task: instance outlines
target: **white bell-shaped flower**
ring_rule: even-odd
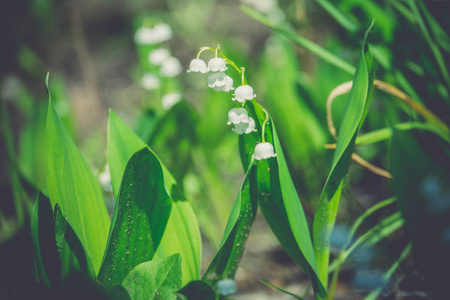
[[[149,53],[149,63],[153,64],[154,65],[161,65],[164,61],[170,57],[170,53],[168,49],[163,48],[159,48],[154,50]]]
[[[221,58],[212,58],[208,63],[208,70],[214,72],[220,71],[223,72],[227,70],[226,63],[225,59]]]
[[[208,86],[212,88],[218,87],[223,88],[225,85],[226,87],[226,77],[225,73],[221,72],[216,72],[212,73],[209,73],[208,78]]]
[[[156,89],[160,87],[160,79],[155,75],[151,73],[147,73],[142,77],[141,82],[142,87],[148,90],[152,90]]]
[[[242,122],[234,125],[236,126],[231,130],[238,134],[248,134],[252,132],[256,131],[255,126],[255,122],[253,118],[249,117],[248,118],[248,122]]]
[[[180,101],[181,99],[181,94],[177,92],[172,92],[174,93],[169,93],[164,95],[161,100],[161,102],[163,109],[168,110],[174,105]]]
[[[274,152],[274,148],[272,144],[267,142],[263,143],[260,143],[256,145],[253,157],[257,160],[267,159],[272,157],[276,157],[276,155]]]
[[[178,59],[174,57],[169,57],[163,61],[160,71],[163,76],[170,77],[174,77],[180,74],[182,70],[182,67]]]
[[[249,118],[247,110],[244,108],[234,108],[230,110],[228,114],[228,120],[227,124],[229,125],[232,124],[247,123],[249,122]]]
[[[246,100],[252,100],[257,95],[253,94],[253,89],[251,86],[247,85],[242,85],[238,87],[237,87],[235,91],[234,97],[231,99],[234,101],[243,102]]]
[[[233,84],[233,79],[227,75],[226,76],[226,84],[223,86],[217,87],[213,87],[213,90],[218,92],[221,91],[225,92],[229,92],[229,91],[234,89]]]
[[[193,59],[190,63],[189,69],[187,71],[188,73],[193,72],[199,72],[204,73],[208,72],[208,70],[205,61],[204,61],[201,59]]]

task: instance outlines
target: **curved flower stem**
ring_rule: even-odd
[[[217,50],[209,47],[201,47],[199,52],[198,53],[196,58],[198,59],[200,58],[200,54],[205,51],[207,50],[211,51],[215,51]],[[217,58],[217,55],[216,56]]]
[[[220,51],[220,46],[221,45],[217,44],[217,48],[215,50],[215,58],[219,57],[218,56],[218,52]]]
[[[241,75],[243,79],[242,78],[243,85],[248,83],[244,75],[242,70],[240,69],[246,69],[241,67],[239,67],[231,60],[219,49],[218,52],[226,61],[229,65],[230,65]]]
[[[262,125],[262,143],[265,143],[265,127],[266,125],[269,121],[269,117],[268,112],[264,109],[262,109],[265,114],[266,117]]]
[[[352,160],[371,171],[373,173],[389,179],[392,179],[392,175],[387,171],[377,166],[376,166],[365,160],[362,157],[355,153],[352,153],[352,157],[351,155]],[[326,144],[324,149],[334,149],[336,148],[336,144]]]

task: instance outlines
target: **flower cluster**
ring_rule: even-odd
[[[245,68],[238,68],[235,63],[230,60],[220,51],[219,45],[216,49],[205,47],[200,48],[196,58],[191,61],[187,73],[193,72],[208,73],[207,82],[209,87],[218,92],[228,92],[234,89],[234,93],[231,99],[233,101],[237,101],[237,107],[232,109],[228,113],[228,125],[234,125],[233,131],[239,135],[252,133],[257,131],[255,128],[255,120],[249,116],[247,111],[244,107],[245,101],[249,100],[253,100],[256,96],[251,86],[247,84],[244,76]],[[269,143],[265,142],[264,131],[266,125],[268,121],[268,115],[266,111],[266,119],[262,126],[262,142],[255,147],[255,151],[253,157],[258,160],[265,159],[276,156],[273,145]],[[241,85],[235,89],[233,86],[233,79],[224,72],[228,69],[227,64],[231,65],[238,71],[241,76]],[[215,57],[209,60],[208,64],[200,58],[201,53],[206,50],[215,51]]]
[[[163,109],[168,110],[175,104],[181,100],[182,96],[181,92],[172,89],[179,85],[173,83],[174,77],[178,76],[182,71],[182,67],[180,62],[177,58],[172,56],[169,49],[160,44],[167,41],[172,38],[172,31],[169,25],[164,23],[157,23],[156,25],[148,26],[148,23],[159,22],[151,19],[146,19],[143,26],[137,29],[135,36],[136,46],[141,48],[148,57],[148,61],[140,61],[144,72],[140,82],[143,88],[150,91],[157,90],[157,95],[161,95],[159,91],[163,91],[161,98],[161,104]],[[166,88],[168,86],[171,88]]]

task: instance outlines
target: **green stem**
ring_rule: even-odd
[[[216,50],[209,47],[201,47],[198,53],[196,58],[199,59],[200,59],[200,57],[201,53],[207,50],[212,51],[216,51]],[[216,56],[217,58],[217,55]]]
[[[220,50],[220,46],[221,45],[217,44],[217,48],[215,50],[215,58],[219,57],[218,56],[218,51]]]
[[[262,125],[262,143],[265,143],[265,129],[266,125],[269,121],[269,117],[268,112],[264,109],[262,109],[266,116],[266,117]]]
[[[219,54],[225,59],[227,63],[233,67],[242,77],[243,86],[245,84],[247,84],[247,80],[246,80],[242,70],[240,69],[245,69],[244,67],[240,68],[231,60],[219,49]]]

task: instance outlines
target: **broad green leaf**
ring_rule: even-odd
[[[108,244],[98,278],[108,288],[121,283],[130,271],[136,266],[141,263],[152,260],[161,240],[169,218],[172,202],[165,189],[162,170],[158,158],[146,147],[134,154],[129,161],[125,170],[113,218]]]
[[[42,153],[45,153],[45,140],[46,116],[48,107],[46,103],[34,101],[33,113],[31,115],[29,121],[22,130],[19,139],[20,139],[18,152],[19,156],[18,164],[19,163],[21,172],[25,178],[45,194],[47,194],[47,188],[45,180],[45,161]]]
[[[61,264],[61,280],[64,281],[72,276],[76,272],[80,272],[85,277],[94,281],[96,276],[92,263],[81,241],[66,218],[64,216],[59,205],[56,205],[54,210],[55,218],[55,238]]]
[[[98,273],[107,241],[110,221],[103,199],[100,187],[97,180],[81,155],[78,151],[74,143],[60,119],[54,107],[49,93],[49,104],[47,118],[45,153],[46,178],[49,197],[53,207],[57,202],[60,206],[65,216],[79,238],[87,252],[96,273]]]
[[[255,182],[251,183],[250,178],[255,176],[255,169],[252,161],[249,166],[227,224],[222,241],[215,255],[205,273],[202,280],[208,283],[212,284],[224,278],[234,278],[238,265],[243,254],[248,236],[257,212],[257,199],[256,195]]]
[[[199,278],[200,271],[201,243],[200,234],[196,218],[190,205],[184,198],[176,182],[170,173],[160,161],[162,168],[166,190],[173,201],[172,210],[161,242],[156,253],[155,258],[160,258],[178,253],[182,255],[183,273],[183,284]],[[135,152],[147,145],[111,110],[108,125],[108,160],[111,176],[112,187],[115,195],[117,195],[125,168],[128,161]]]
[[[163,258],[178,253],[182,256],[183,271],[182,283],[186,284],[191,281],[199,279],[200,275],[201,257],[201,237],[196,217],[190,203],[186,201],[174,201],[168,223],[161,242],[155,254],[155,258]]]
[[[287,37],[296,43],[315,54],[319,57],[331,64],[349,73],[354,73],[355,70],[354,67],[342,59],[336,56],[332,53],[311,41],[299,35],[292,31],[275,24],[266,17],[259,13],[247,7],[241,6],[241,10],[248,15],[259,22],[271,28],[277,32]]]
[[[177,296],[181,299],[186,300],[194,300],[198,299],[207,300],[214,300],[216,294],[215,294],[213,289],[208,284],[203,281],[191,281],[185,286],[180,290],[177,292]]]
[[[55,221],[53,216],[53,212],[51,207],[50,200],[40,193],[34,205],[31,220],[31,232],[35,256],[40,282],[44,284],[49,288],[57,286],[60,282],[61,270],[61,264],[58,258],[58,252],[55,237]]]
[[[115,286],[111,288],[108,292],[109,295],[112,300],[131,300],[127,290],[121,285],[115,285]]]
[[[445,299],[448,294],[448,281],[446,277],[441,275],[446,273],[450,267],[450,259],[448,255],[450,251],[450,151],[449,145],[437,136],[431,133],[424,134],[418,131],[402,131],[394,129],[392,140],[390,164],[393,177],[392,186],[395,194],[398,199],[397,203],[405,222],[405,230],[412,242],[412,249],[415,265],[430,284],[430,288],[434,298],[439,299]]]
[[[272,143],[277,154],[276,158],[265,159],[256,162],[254,167],[256,170],[249,178],[251,186],[257,190],[252,194],[256,195],[258,203],[262,213],[271,229],[279,240],[281,244],[294,261],[311,277],[315,291],[323,295],[327,294],[318,278],[311,236],[305,215],[300,201],[290,175],[283,153],[273,122],[269,115],[269,122],[265,129],[266,141]],[[241,159],[244,168],[248,167],[253,155],[255,147],[261,140],[262,124],[266,118],[263,107],[256,103],[247,101],[245,106],[250,116],[255,120],[256,124],[257,132],[240,136],[240,149]]]
[[[180,254],[175,254],[166,258],[141,263],[137,266],[127,275],[122,284],[128,292],[130,298],[135,300],[146,299],[175,299],[177,298],[175,293],[181,288],[182,264]]]
[[[366,33],[361,53],[361,57],[354,76],[352,88],[350,92],[346,107],[338,134],[338,139],[334,156],[331,170],[320,197],[313,224],[313,233],[314,249],[319,276],[325,287],[327,287],[328,277],[328,268],[330,251],[329,242],[330,235],[333,228],[337,213],[343,185],[351,159],[357,133],[362,123],[367,112],[368,105],[367,104],[372,86],[373,76],[372,59],[367,44],[367,38],[373,26],[373,22]]]

